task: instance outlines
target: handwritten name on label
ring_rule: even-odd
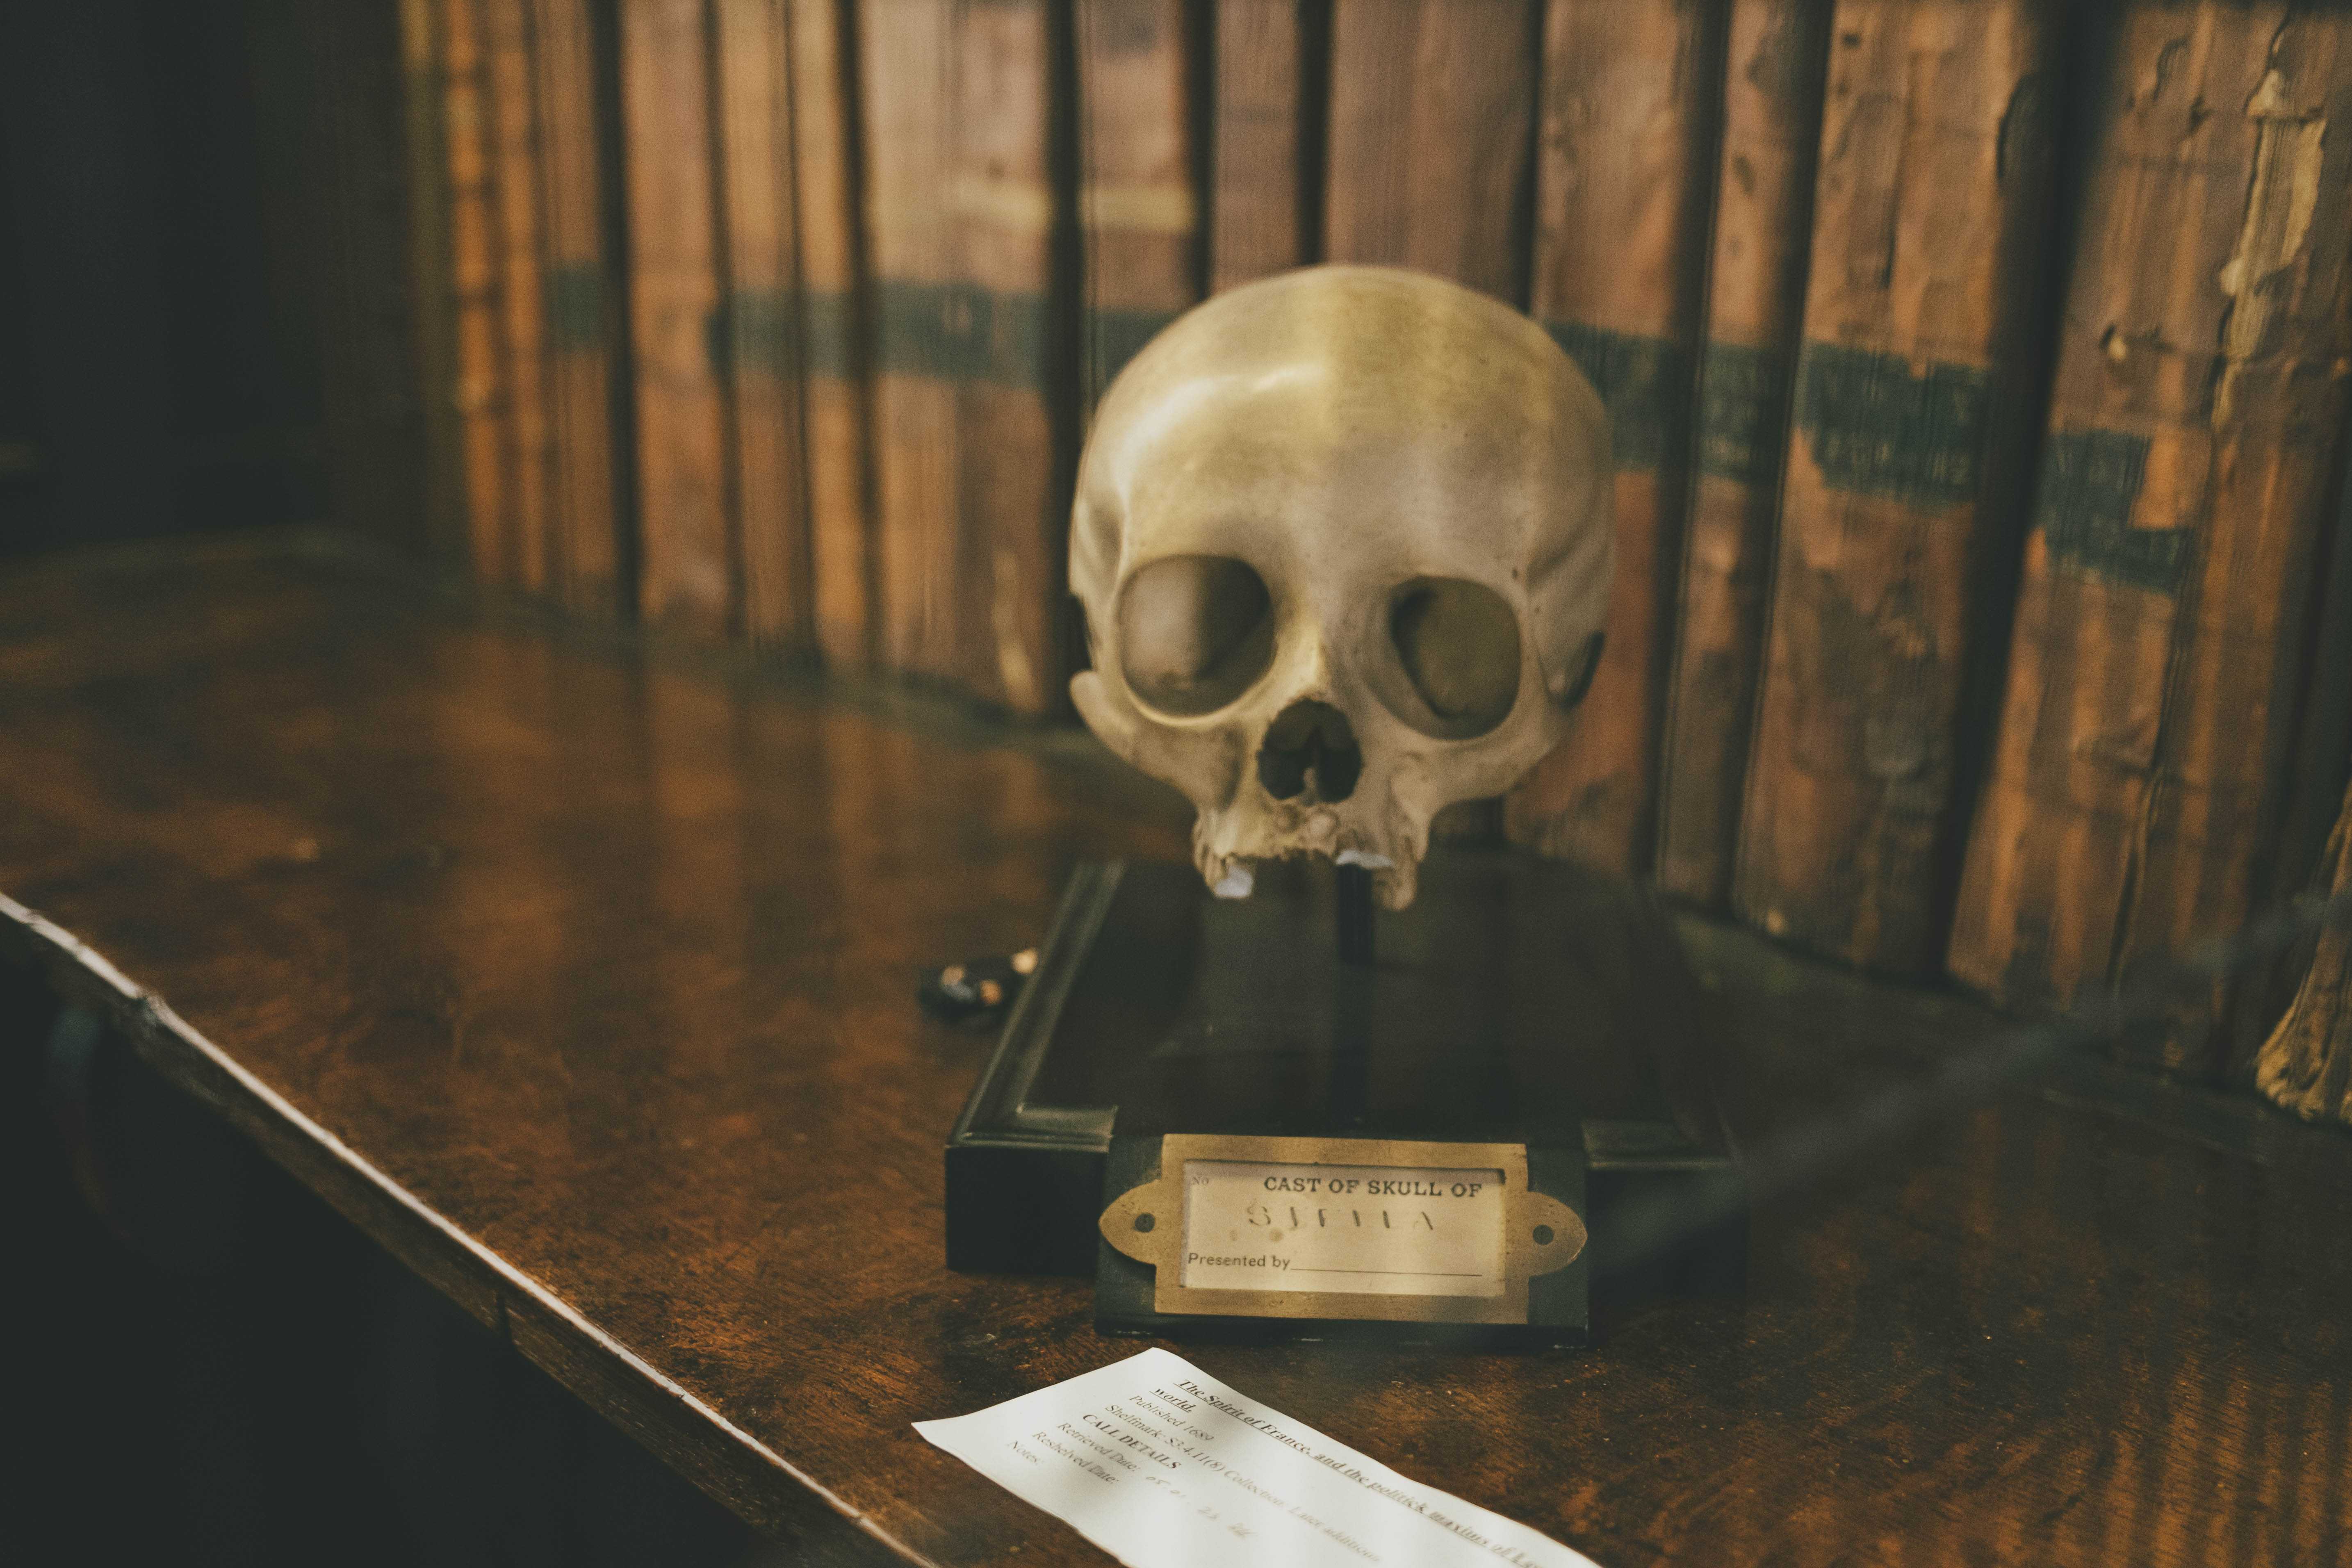
[[[1021,1498],[1064,1521],[1131,1568],[1596,1568],[1590,1559],[1524,1526],[1410,1479],[1223,1384],[1169,1352],[1157,1349],[965,1416],[915,1424],[921,1436]]]
[[[1186,1288],[1395,1295],[1494,1297],[1504,1290],[1504,1191],[1502,1173],[1496,1170],[1314,1165],[1198,1160],[1186,1162],[1182,1283]]]

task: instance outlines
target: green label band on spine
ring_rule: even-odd
[[[1615,466],[1623,470],[1654,470],[1662,465],[1672,442],[1670,425],[1690,390],[1691,358],[1685,349],[1661,339],[1620,332],[1582,323],[1550,321],[1543,324],[1593,384],[1612,416]]]
[[[968,283],[929,284],[884,279],[875,292],[877,368],[879,373],[929,376],[945,380],[989,382],[1028,390],[1044,390],[1047,312],[1044,300],[1033,294],[999,294]]]
[[[1852,493],[1888,497],[1924,509],[1943,510],[1977,499],[1990,385],[1986,373],[1974,367],[1937,363],[1917,374],[1902,356],[1810,342],[1803,346],[1795,420],[1828,487]]]
[[[593,352],[604,349],[606,338],[605,283],[602,266],[590,262],[562,265],[548,270],[543,279],[543,306],[550,340],[555,352]]]
[[[2129,519],[2143,485],[2149,441],[2144,437],[2095,428],[2053,433],[2042,455],[2035,515],[2053,562],[2082,574],[2168,595],[2177,594],[2188,560],[2191,530],[2133,528]]]
[[[1782,468],[1789,394],[1786,357],[1776,350],[1727,342],[1709,342],[1702,357],[1699,405],[1698,462],[1703,473],[1762,489],[1776,485]]]

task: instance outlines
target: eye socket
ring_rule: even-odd
[[[1144,704],[1171,715],[1191,717],[1215,711],[1237,699],[1266,671],[1274,651],[1271,599],[1262,577],[1246,563],[1225,556],[1187,555],[1163,558],[1137,569],[1122,587],[1117,612],[1122,671],[1129,688]]]
[[[1415,702],[1389,701],[1400,719],[1439,739],[1469,739],[1489,732],[1506,718],[1516,705],[1521,673],[1520,633],[1516,615],[1500,595],[1479,584],[1451,578],[1418,578],[1401,584],[1391,596],[1389,614],[1390,637]]]

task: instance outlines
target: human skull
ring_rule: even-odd
[[[1612,574],[1611,468],[1607,418],[1591,386],[1541,328],[1500,302],[1433,277],[1398,269],[1329,266],[1286,273],[1223,293],[1168,327],[1118,375],[1101,404],[1080,465],[1071,533],[1070,584],[1086,609],[1093,666],[1071,684],[1077,710],[1104,743],[1142,771],[1176,785],[1195,804],[1194,860],[1216,893],[1246,896],[1255,859],[1313,854],[1370,867],[1378,900],[1393,910],[1411,904],[1433,815],[1451,802],[1502,794],[1557,742],[1597,660]]]

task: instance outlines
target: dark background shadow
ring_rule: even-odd
[[[431,1564],[437,1568],[778,1563],[786,1559],[382,1251],[232,1130],[154,1072],[96,1013],[58,1004],[34,970],[0,954],[0,1193],[18,1231],[9,1250],[23,1361],[6,1405],[22,1444],[0,1522],[0,1556],[15,1563]]]
[[[0,6],[0,555],[217,529],[262,527],[337,517],[351,527],[414,531],[421,423],[410,359],[398,6],[278,0],[78,0]],[[348,458],[367,479],[331,496],[328,476]]]

